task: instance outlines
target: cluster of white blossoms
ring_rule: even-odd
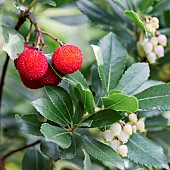
[[[152,36],[149,40],[149,38],[145,38],[139,41],[138,41],[137,45],[138,53],[140,57],[146,57],[149,63],[153,64],[154,63],[155,63],[158,58],[164,57],[164,48],[167,44],[167,38],[164,34],[160,34],[159,31],[155,30],[159,28],[159,22],[158,18],[154,17],[149,18],[151,19],[146,20],[146,30],[152,34]]]
[[[136,114],[133,113],[129,115],[129,122],[125,123],[124,121],[120,121],[119,123],[114,123],[110,128],[110,129],[104,131],[103,134],[105,141],[108,145],[109,145],[117,152],[123,157],[127,156],[128,150],[127,145],[125,145],[128,141],[128,140],[133,133],[136,133],[137,130],[141,131],[139,132],[144,132],[145,130],[145,125],[143,120],[138,120]]]

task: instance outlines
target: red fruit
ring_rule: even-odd
[[[44,87],[44,84],[40,81],[42,80],[28,80],[23,77],[21,77],[21,79],[23,83],[27,88],[34,89],[38,89]]]
[[[52,63],[53,63],[55,68],[60,72],[64,74],[69,74],[73,73],[79,69],[82,65],[83,58],[82,53],[78,47],[71,45],[65,45],[55,50],[52,57]]]
[[[61,78],[57,75],[51,67],[49,64],[47,72],[43,78],[42,77],[41,82],[45,85],[57,85],[61,82]]]
[[[20,54],[18,58],[14,61],[17,68],[22,78],[29,80],[38,80],[42,78],[43,78],[47,71],[48,67],[48,62],[46,58],[43,53],[32,49],[29,49]]]

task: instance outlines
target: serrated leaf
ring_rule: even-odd
[[[64,75],[62,78],[62,79],[71,84],[75,86],[78,90],[80,94],[81,100],[82,102],[83,100],[83,103],[85,107],[85,108],[90,114],[94,113],[94,108],[95,104],[94,100],[93,95],[88,86],[87,82],[83,76],[80,71],[76,71],[78,72],[68,75]]]
[[[127,70],[123,75],[116,87],[116,89],[121,90],[121,92],[126,94],[130,94],[140,86],[148,79],[150,70],[149,69],[149,65],[146,63],[135,63],[137,64],[133,64],[131,67],[130,66]]]
[[[120,93],[117,93],[113,94],[108,97],[102,98],[102,102],[103,102],[105,108],[108,109],[112,109],[118,111],[119,111],[136,112],[138,108],[138,99],[137,101],[136,97],[127,95],[125,94]]]
[[[133,11],[129,10],[125,10],[124,12],[125,16],[129,18],[130,20],[136,24],[145,31],[146,34],[146,29],[145,25],[141,20],[138,15],[138,14]]]
[[[84,108],[83,104],[79,102],[77,105],[77,106],[75,110],[74,119],[73,120],[74,124],[78,124],[81,120],[84,114]]]
[[[105,126],[111,125],[116,122],[123,118],[123,116],[122,116],[117,112],[111,109],[106,109],[108,110],[102,110],[95,113],[88,118],[84,121],[83,121],[81,125],[83,125],[85,123],[91,122],[90,127],[93,128],[101,128]]]
[[[14,60],[15,59],[17,58],[19,54],[23,52],[24,48],[24,43],[25,41],[22,35],[18,33],[15,29],[11,27],[6,25],[2,25],[1,28],[2,26],[2,32],[5,42],[5,43],[2,48],[3,51],[7,52],[7,53],[10,57],[10,58]]]
[[[40,148],[42,153],[53,159],[54,161],[58,161],[56,160],[60,159],[59,154],[59,150],[58,145],[52,142],[46,141],[41,141]]]
[[[84,170],[93,170],[92,164],[90,158],[90,157],[87,152],[83,149],[82,149],[85,157],[84,160],[83,164],[84,162]]]
[[[17,122],[20,126],[21,130],[22,130],[26,133],[33,135],[39,136],[43,136],[42,135],[40,131],[40,129],[42,122],[39,121],[37,115],[38,114],[28,114],[26,115],[21,116],[17,115],[15,117]]]
[[[56,126],[53,126],[47,123],[43,123],[45,124],[42,124],[41,129],[40,129],[42,133],[45,137],[46,141],[50,141],[55,143],[61,147],[62,148],[68,148],[71,144],[71,140],[70,133],[67,131],[63,129]]]
[[[68,122],[71,123],[73,120],[73,104],[70,96],[68,92],[62,88],[58,86],[45,86],[46,91],[47,93],[54,105]]]
[[[69,160],[74,158],[76,154],[76,144],[74,139],[72,136],[72,141],[70,146],[66,149],[61,148],[60,151],[61,160],[62,159],[68,159]]]
[[[124,165],[123,161],[119,155],[110,147],[109,146],[94,139],[90,138],[86,137],[88,136],[83,136],[82,139],[82,143],[86,151],[94,157],[99,160],[102,161],[111,163],[112,165],[122,170],[124,170]]]
[[[46,118],[61,125],[65,125],[64,126],[69,124],[68,120],[64,117],[63,113],[54,106],[52,102],[46,99],[41,98],[41,99],[36,100],[32,102],[33,106],[35,107],[38,112]]]
[[[169,106],[170,100],[170,83],[166,83],[168,84],[163,84],[155,86],[153,86],[141,92],[134,96],[138,99],[139,105],[139,110],[147,111],[156,110],[165,111],[169,111],[170,109],[170,104]]]
[[[127,144],[128,150],[128,158],[138,164],[145,165],[145,166],[161,168],[169,169],[168,166],[166,158],[163,152],[163,149],[159,146],[147,138],[138,133],[134,134],[133,134],[130,139],[129,139]]]
[[[110,90],[114,89],[114,88],[118,82],[124,70],[127,53],[125,48],[119,39],[115,34],[111,33],[109,33],[101,39],[99,43],[99,47],[101,48],[102,52],[104,67],[105,82],[107,91],[108,94]]]
[[[38,150],[32,149],[28,149],[30,150],[27,150],[23,158],[22,163],[22,170],[51,170],[50,160],[45,156],[41,154]]]

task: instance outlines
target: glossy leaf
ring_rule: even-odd
[[[114,89],[114,88],[118,82],[124,70],[125,66],[126,57],[127,53],[125,48],[119,39],[115,34],[111,33],[109,33],[101,39],[99,43],[99,47],[101,48],[103,58],[105,81],[107,93],[109,93],[110,90]]]
[[[84,170],[93,170],[92,165],[89,154],[83,149],[84,156],[85,156],[84,160],[83,164],[84,162]]]
[[[92,128],[100,128],[106,126],[111,125],[116,122],[123,118],[123,116],[122,116],[117,112],[111,109],[105,109],[107,110],[102,110],[95,113],[88,118],[84,121],[82,122],[82,126],[85,122],[86,123],[90,122],[91,123],[90,126]]]
[[[138,108],[138,102],[136,98],[137,97],[131,96],[129,96],[125,94],[120,93],[116,93],[114,94],[113,94],[108,97],[102,98],[102,101],[106,109],[112,109],[118,111],[119,111],[136,112]]]
[[[54,106],[52,102],[46,99],[41,98],[41,99],[36,100],[32,102],[33,105],[40,114],[46,118],[61,125],[65,125],[69,124],[68,120],[64,117],[63,113]]]
[[[127,70],[123,75],[116,87],[116,89],[121,90],[121,92],[126,94],[130,94],[145,82],[148,78],[150,74],[149,75],[150,70],[149,69],[149,65],[146,63],[135,63],[137,64],[133,64],[131,67],[130,66]]]
[[[151,167],[162,168],[169,169],[168,166],[166,158],[163,152],[163,149],[159,146],[147,138],[138,133],[137,133],[133,135],[132,136],[129,140],[127,144],[128,150],[128,158],[138,164],[139,164]]]
[[[76,109],[75,110],[74,117],[74,121],[73,119],[74,124],[78,124],[81,120],[83,116],[84,112],[84,108],[83,104],[79,102],[77,105]]]
[[[33,135],[39,136],[43,136],[42,135],[40,131],[40,129],[42,122],[39,121],[37,114],[27,114],[22,116],[16,115],[15,117],[17,122],[20,126],[21,130],[22,130],[26,133]]]
[[[53,126],[47,123],[43,123],[45,124],[42,124],[41,128],[41,132],[45,137],[46,141],[50,141],[55,143],[61,147],[64,148],[68,148],[71,144],[71,140],[70,133],[67,131],[63,129],[56,126]]]
[[[50,170],[52,169],[51,166],[50,160],[45,156],[41,154],[38,150],[32,149],[28,149],[30,150],[27,150],[23,158],[22,163],[22,170]]]
[[[7,53],[10,57],[10,58],[14,60],[15,59],[23,52],[24,48],[24,43],[25,41],[22,35],[19,34],[15,29],[11,27],[6,25],[2,25],[1,28],[2,26],[2,32],[5,42],[2,48],[3,51],[7,52]]]
[[[123,161],[119,155],[110,147],[109,146],[94,139],[90,138],[86,137],[88,136],[83,136],[82,139],[82,143],[86,151],[90,154],[97,159],[101,161],[108,162],[115,166],[116,167],[122,170],[124,169],[124,165]]]
[[[141,92],[136,95],[135,95],[139,102],[139,110],[147,111],[156,110],[165,111],[169,111],[170,109],[170,104],[169,106],[170,100],[170,83],[166,83],[168,84],[163,84],[155,86],[153,86]]]
[[[58,86],[45,86],[45,90],[46,88],[47,93],[54,105],[68,122],[71,123],[73,120],[73,104],[70,96],[68,92],[62,88]]]

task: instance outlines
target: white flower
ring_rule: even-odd
[[[146,42],[143,46],[143,48],[145,52],[145,53],[149,53],[152,52],[153,48],[153,46],[151,42]]]
[[[154,22],[158,24],[159,24],[159,19],[157,17],[153,17],[152,20]]]
[[[157,17],[153,17],[152,20],[152,26],[156,29],[160,28],[159,27],[159,21]]]
[[[114,137],[114,135],[112,131],[110,130],[105,130],[103,133],[104,137],[107,142],[112,140]]]
[[[145,26],[147,31],[151,33],[152,33],[153,28],[151,23],[147,23]]]
[[[159,58],[164,56],[164,50],[163,46],[159,45],[158,46],[154,48],[154,51],[155,53]]]
[[[155,53],[153,52],[151,52],[151,53],[147,55],[147,59],[150,64],[151,64],[155,63],[157,58]]]
[[[144,132],[145,130],[145,125],[143,120],[139,120],[136,124],[137,130],[141,131],[139,132]]]
[[[124,131],[129,135],[132,135],[132,126],[130,124],[126,124],[124,127]]]
[[[137,129],[136,125],[133,125],[132,128],[132,132],[135,133],[136,133]]]
[[[122,130],[119,136],[119,140],[123,142],[121,143],[127,143],[129,138],[129,135],[123,130]]]
[[[115,139],[111,141],[110,142],[109,144],[116,152],[117,150],[120,145],[120,141],[116,139]]]
[[[150,40],[150,41],[154,47],[157,46],[158,42],[158,38],[156,37],[152,37]]]
[[[158,36],[158,41],[160,45],[166,46],[167,44],[167,37],[164,35],[162,34]]]
[[[120,145],[118,148],[118,153],[123,157],[127,156],[128,150],[127,146],[125,145]]]
[[[115,136],[119,136],[122,130],[122,128],[120,124],[119,123],[115,123],[111,126],[111,130],[112,132]]]
[[[129,115],[129,121],[133,123],[136,123],[137,121],[137,115],[133,113]]]

